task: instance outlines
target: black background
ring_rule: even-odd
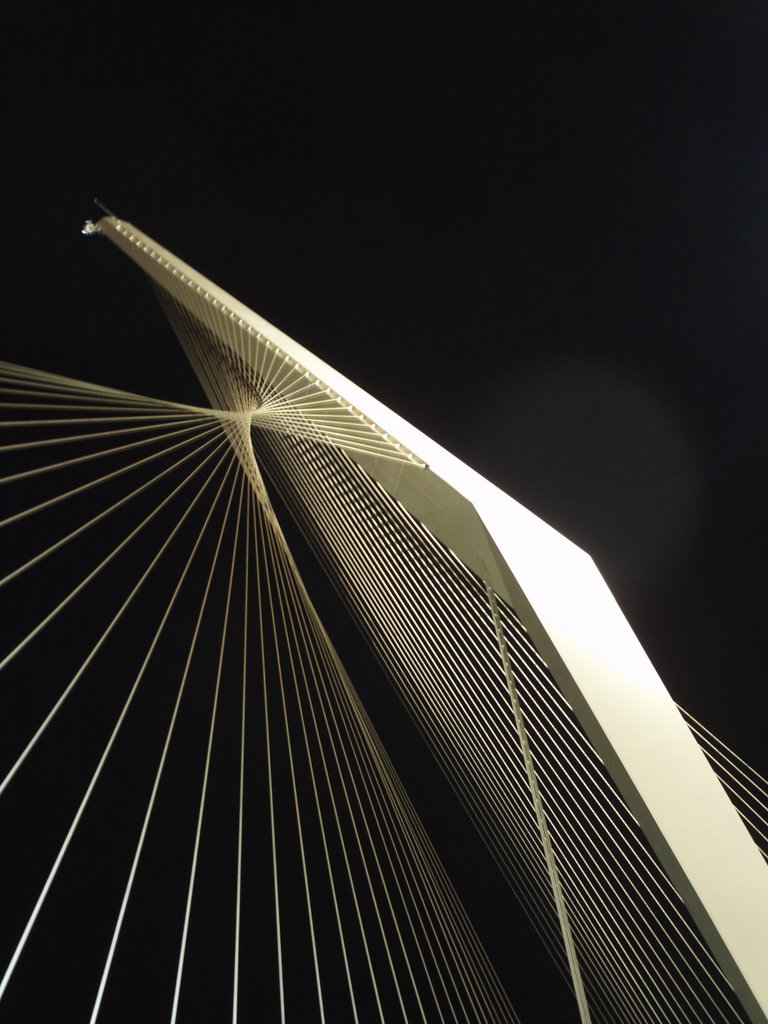
[[[768,7],[764,4],[523,4],[39,5],[6,6],[2,19],[4,301],[1,358],[162,397],[197,401],[198,387],[138,272],[107,244],[78,235],[94,195],[307,346],[592,553],[674,697],[764,771],[766,722],[763,456],[768,428],[765,398],[768,246]]]

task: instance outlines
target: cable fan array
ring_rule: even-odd
[[[215,405],[220,408],[236,408],[247,413],[250,420],[264,429],[314,439],[349,452],[423,466],[415,456],[293,358],[226,307],[148,246],[143,246],[147,255],[172,275],[171,284],[184,295],[184,304],[150,275],[149,282],[209,397],[216,395]],[[225,331],[228,343],[222,346],[213,328],[214,323]],[[253,388],[255,379],[259,381],[258,389]]]
[[[4,704],[0,809],[5,825],[0,1020],[223,1019],[352,1021],[509,1022],[518,1018],[307,595],[262,484],[248,438],[254,395],[234,389],[235,372],[209,369],[209,387],[224,399],[218,411],[160,401],[2,363],[2,544],[3,640],[0,668]]]
[[[757,771],[713,733],[698,721],[685,709],[677,705],[699,743],[712,768],[730,795],[736,809],[763,855],[768,861],[768,780]]]
[[[554,908],[551,878],[544,859],[519,737],[510,706],[509,692],[486,586],[345,453],[311,439],[255,430],[254,445],[261,462],[352,611],[446,775],[552,955],[566,975],[562,930]],[[740,1005],[560,691],[515,612],[498,599],[505,646],[509,652],[592,1019],[607,1022],[704,1022],[745,1020]],[[749,800],[751,823],[761,824],[756,815],[766,804],[762,778],[739,762],[737,780]],[[729,762],[714,758],[721,775]],[[711,736],[712,751],[724,750]]]
[[[560,968],[574,986],[582,1020],[684,1022],[745,1020],[742,1008],[516,614],[364,470],[354,447],[330,431],[289,430],[253,415],[253,442],[257,456],[358,622],[452,786]],[[214,366],[212,393],[233,376],[255,411],[281,388],[284,377],[273,373],[272,343],[261,337],[254,346],[247,323],[216,302],[193,302],[189,309],[156,283],[159,296],[193,365]],[[691,723],[717,773],[739,799],[739,811],[759,838],[766,802],[764,780],[695,723]]]

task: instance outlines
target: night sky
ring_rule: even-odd
[[[80,223],[97,215],[93,195],[291,335],[592,553],[673,697],[765,773],[765,511],[759,483],[768,430],[765,393],[768,362],[768,5],[705,2],[690,4],[196,4],[9,5],[2,16],[4,311],[0,358],[181,402],[201,400],[198,386],[140,273],[105,242],[81,238]]]

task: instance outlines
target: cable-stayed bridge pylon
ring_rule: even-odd
[[[149,399],[6,365],[2,374],[9,406],[29,411],[5,453],[16,462],[2,480],[8,489],[75,472],[73,486],[29,496],[0,522],[6,530],[52,512],[64,525],[38,552],[13,552],[1,583],[8,588],[122,517],[126,536],[111,547],[108,532],[84,576],[64,562],[73,584],[61,586],[39,621],[23,619],[0,667],[30,673],[35,643],[77,607],[77,599],[140,544],[144,562],[89,648],[65,665],[67,685],[21,708],[21,741],[0,785],[9,795],[93,676],[101,653],[126,624],[150,637],[122,683],[125,704],[104,711],[105,747],[81,778],[82,797],[17,931],[0,989],[9,996],[68,851],[142,701],[158,702],[143,713],[167,722],[150,744],[155,766],[143,782],[140,824],[122,864],[124,886],[101,940],[105,950],[91,1002],[91,1020],[109,1019],[109,995],[150,845],[178,748],[203,751],[197,796],[187,809],[192,861],[177,897],[180,927],[168,997],[171,1020],[182,1019],[206,838],[217,775],[230,774],[233,966],[230,993],[233,1021],[246,994],[241,949],[268,947],[274,981],[267,1019],[289,1020],[299,1001],[320,1020],[515,1020],[515,1013],[308,597],[270,502],[264,471],[343,598],[523,909],[573,989],[581,1021],[768,1021],[768,867],[761,849],[768,813],[765,781],[674,704],[588,556],[384,406],[127,222],[107,215],[95,227],[147,273],[211,403],[210,410]],[[169,637],[179,616],[189,624],[176,689],[144,696],[143,679],[173,663]],[[247,930],[248,865],[256,862],[269,883],[270,928]],[[237,756],[224,768],[220,737],[227,714],[235,724]],[[248,798],[257,790],[268,826],[249,835]],[[201,689],[200,677],[213,680],[207,710],[185,711]],[[285,982],[298,964],[311,981],[300,997]],[[140,608],[152,587],[158,620],[146,624]],[[179,738],[203,713],[207,724],[198,740]],[[183,556],[174,547],[189,527],[191,540]],[[64,445],[67,458],[48,462],[50,451]],[[44,458],[27,468],[27,454]]]

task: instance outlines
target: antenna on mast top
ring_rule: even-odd
[[[97,206],[105,213],[109,216],[116,218],[116,215],[105,205],[97,198],[94,198],[93,202]]]
[[[81,229],[81,233],[86,236],[92,236],[100,233],[99,225],[90,219],[86,221]],[[93,202],[105,213],[109,216],[117,219],[115,214],[98,199],[94,198]]]

